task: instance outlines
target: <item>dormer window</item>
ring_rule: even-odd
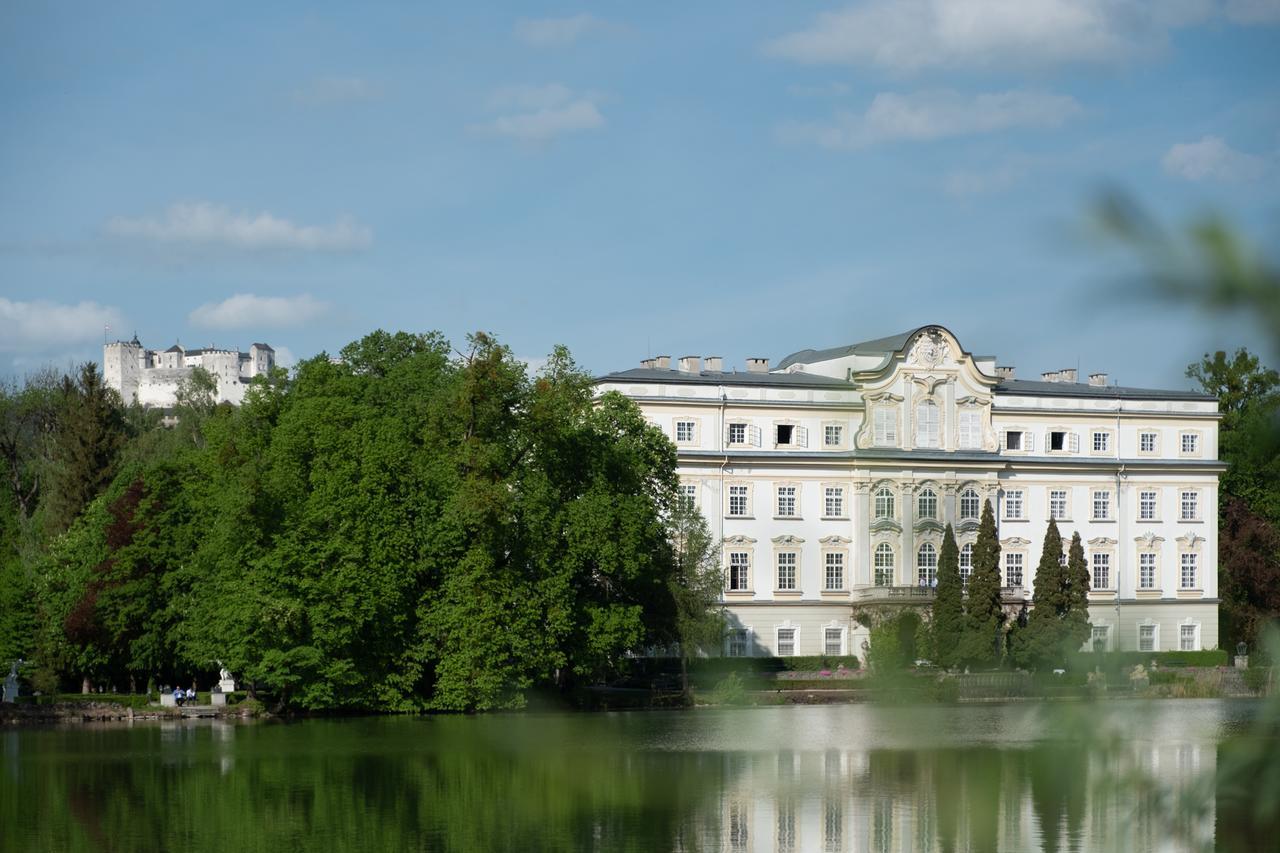
[[[932,400],[920,401],[916,408],[916,446],[924,448],[935,448],[940,447],[940,418],[939,407]]]
[[[878,447],[889,447],[896,446],[898,442],[897,433],[897,413],[893,407],[886,405],[876,406],[873,415],[874,445]]]
[[[979,409],[967,407],[959,410],[958,415],[958,441],[960,449],[981,449],[981,413]]]

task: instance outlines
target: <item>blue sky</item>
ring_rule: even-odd
[[[727,363],[880,337],[931,321],[951,327],[969,349],[1017,366],[1022,378],[1063,367],[1106,372],[1123,384],[1184,387],[1183,367],[1207,348],[1268,345],[1247,320],[1214,318],[1132,297],[1127,260],[1084,239],[1081,226],[1100,187],[1118,184],[1171,224],[1214,210],[1274,248],[1280,175],[1280,0],[1019,0],[868,0],[859,3],[519,4],[478,8],[420,4],[229,4],[178,11],[178,4],[7,4],[0,24],[0,374],[100,357],[104,328],[154,347],[271,343],[289,360],[332,351],[375,328],[442,331],[460,347],[468,331],[489,330],[532,363],[560,342],[594,372],[631,367],[647,355],[723,355]]]

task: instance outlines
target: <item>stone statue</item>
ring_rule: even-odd
[[[236,689],[236,683],[230,671],[223,665],[221,661],[217,661],[219,668],[219,679],[218,686],[221,693],[233,693]]]

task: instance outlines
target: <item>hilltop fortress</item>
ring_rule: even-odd
[[[271,372],[275,365],[275,351],[266,343],[252,343],[248,352],[217,348],[185,349],[178,343],[163,351],[145,349],[136,337],[131,340],[104,344],[103,358],[104,374],[107,384],[119,392],[125,404],[138,403],[146,407],[170,407],[175,405],[179,384],[190,376],[196,367],[202,368],[217,380],[217,401],[238,405],[242,402],[245,390],[253,377]]]

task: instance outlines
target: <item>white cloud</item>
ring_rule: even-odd
[[[190,313],[188,318],[193,326],[220,329],[268,328],[297,326],[313,321],[328,311],[329,305],[306,294],[289,297],[266,297],[249,294],[236,294],[220,302],[201,305]]]
[[[231,248],[241,250],[349,251],[367,248],[372,242],[372,230],[349,217],[343,217],[331,225],[315,226],[299,225],[266,212],[252,214],[245,212],[234,213],[229,208],[206,202],[185,202],[171,205],[161,217],[141,218],[114,217],[105,224],[107,234],[117,237],[147,241],[160,244]]]
[[[312,81],[305,86],[294,91],[292,95],[294,101],[305,106],[321,106],[377,100],[383,94],[379,86],[363,78],[357,77],[323,77]]]
[[[0,352],[50,352],[74,344],[79,344],[100,339],[109,325],[117,337],[124,323],[117,308],[86,300],[72,305],[41,300],[31,301],[12,301],[0,296]]]
[[[572,16],[557,18],[521,19],[515,25],[515,35],[519,40],[529,45],[543,48],[560,47],[570,45],[585,35],[609,28],[606,23],[589,14],[580,14]]]
[[[764,47],[770,55],[810,64],[836,63],[874,66],[898,72],[911,72],[929,68],[965,68],[1005,66],[1039,67],[1079,63],[1113,62],[1158,48],[1166,42],[1170,29],[1200,21],[1214,13],[1211,0],[921,0],[867,0],[839,11],[821,13],[808,28],[777,38]]]
[[[590,93],[577,94],[559,83],[543,86],[518,86],[496,90],[489,100],[491,110],[507,112],[472,128],[477,131],[505,136],[528,142],[542,142],[564,134],[598,129],[604,126],[606,120],[597,107],[598,96]]]
[[[1259,24],[1263,25],[1280,23],[1280,0],[1226,0],[1224,11],[1225,16],[1234,23],[1245,25]]]
[[[1167,173],[1193,181],[1216,180],[1231,182],[1249,180],[1259,177],[1266,171],[1267,163],[1263,158],[1233,149],[1222,138],[1215,136],[1205,136],[1198,142],[1174,144],[1162,159],[1162,166]]]
[[[1016,128],[1050,128],[1059,126],[1083,112],[1079,103],[1069,96],[1015,90],[1004,92],[968,95],[952,91],[923,92],[909,94],[879,93],[863,113],[840,112],[832,121],[821,123],[795,123],[781,127],[779,136],[786,141],[811,142],[831,149],[858,149],[894,140],[923,141],[996,132]]]

